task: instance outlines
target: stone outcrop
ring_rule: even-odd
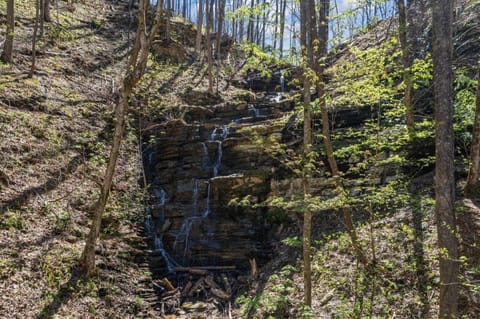
[[[152,200],[151,211],[155,236],[162,241],[162,247],[174,261],[183,265],[235,265],[241,268],[249,268],[249,259],[255,258],[259,261],[270,257],[269,241],[267,236],[271,227],[266,219],[265,208],[260,208],[230,205],[231,200],[240,200],[249,194],[251,203],[258,203],[264,201],[270,193],[270,181],[273,177],[274,160],[262,152],[259,147],[243,129],[248,127],[262,137],[273,135],[281,135],[281,128],[270,125],[272,120],[293,109],[294,103],[290,100],[284,100],[279,96],[275,99],[268,97],[261,99],[254,104],[243,102],[196,106],[192,105],[184,107],[182,120],[172,120],[156,126],[155,142],[144,146],[145,166],[151,188]]]
[[[155,142],[144,145],[144,161],[152,196],[150,228],[154,234],[157,255],[172,262],[170,269],[175,262],[184,266],[232,265],[242,268],[249,269],[249,260],[255,258],[259,264],[271,258],[271,235],[275,228],[270,217],[272,213],[267,206],[259,205],[271,196],[289,197],[302,191],[301,180],[293,176],[258,145],[258,140],[272,137],[294,147],[300,141],[301,131],[294,118],[280,125],[275,120],[293,110],[295,103],[285,94],[278,93],[272,95],[258,93],[253,100],[249,94],[247,101],[225,102],[213,99],[209,106],[202,94],[197,102],[191,95],[191,105],[182,108],[183,118],[155,125]],[[370,115],[354,109],[339,110],[342,115],[342,123],[336,123],[336,127],[359,125]],[[332,187],[327,178],[319,176],[311,180],[312,195],[332,197]]]

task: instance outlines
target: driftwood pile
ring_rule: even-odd
[[[252,275],[247,275],[243,272],[238,271],[235,266],[213,266],[209,267],[176,267],[174,270],[176,275],[171,278],[165,277],[153,280],[152,284],[159,298],[160,306],[159,311],[164,314],[177,312],[179,308],[187,312],[200,312],[204,311],[208,308],[214,307],[226,309],[229,308],[232,300],[241,287],[245,287],[252,279]]]

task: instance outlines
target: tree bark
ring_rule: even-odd
[[[279,44],[280,58],[284,57],[283,56],[284,43],[283,38],[284,40],[285,22],[286,4],[286,0],[284,0],[283,1],[280,18],[280,37]]]
[[[43,2],[42,17],[43,21],[47,22],[51,22],[50,2],[50,0],[43,0]]]
[[[275,17],[273,31],[273,45],[274,56],[276,57],[277,41],[278,35],[278,31],[279,13],[279,1],[281,0],[275,0],[275,9],[274,13]]]
[[[210,0],[210,3],[206,0],[206,16],[207,20],[206,33],[207,57],[208,69],[208,92],[212,93],[213,91],[213,63],[211,38],[210,34],[212,27],[213,17],[212,13],[213,9],[214,0]]]
[[[311,37],[311,29],[312,25],[311,16],[313,5],[313,0],[301,1],[301,45],[302,55],[305,60],[304,65],[305,70],[304,75],[304,88],[303,97],[304,111],[303,137],[304,157],[307,162],[312,145],[312,120],[310,104],[311,102],[311,95],[310,90],[311,84],[311,80],[308,72],[312,65],[313,61],[313,51]],[[304,301],[307,306],[311,306],[312,302],[311,267],[311,244],[312,212],[309,207],[310,189],[309,181],[311,177],[311,173],[307,167],[311,166],[307,164],[302,175],[303,193],[304,198],[303,242],[303,253]]]
[[[39,15],[40,15],[39,19],[40,27],[40,31],[39,38],[43,38],[44,32],[44,13],[43,15],[44,9],[44,0],[40,0],[39,7]]]
[[[101,188],[99,197],[95,205],[93,219],[92,223],[81,258],[80,263],[81,268],[87,276],[91,276],[96,272],[95,265],[95,245],[100,231],[101,221],[108,199],[119,154],[125,123],[125,119],[128,109],[128,100],[133,89],[143,75],[146,67],[150,45],[158,31],[163,5],[163,0],[158,2],[155,18],[150,33],[147,35],[145,31],[146,24],[145,19],[148,0],[140,0],[138,12],[138,23],[135,43],[129,61],[127,69],[120,92],[115,111],[115,129],[109,159]]]
[[[225,12],[225,0],[219,0],[219,13],[217,31],[216,43],[217,59],[220,59],[221,49],[221,44],[223,29],[224,18]]]
[[[33,35],[32,44],[32,62],[28,77],[32,78],[34,74],[36,62],[36,46],[38,27],[39,21],[40,1],[41,0],[35,0],[36,4],[35,5],[35,22]]]
[[[165,39],[167,43],[170,41],[170,23],[172,7],[172,1],[174,0],[166,0],[167,2],[166,14],[165,31]]]
[[[410,69],[411,65],[410,52],[407,39],[407,28],[408,28],[406,16],[406,10],[404,0],[397,0],[397,7],[399,19],[399,39],[401,47],[402,52],[403,74],[403,79],[405,87],[404,94],[404,103],[406,110],[406,124],[408,130],[411,136],[414,131],[414,111],[413,106],[412,87],[411,74]]]
[[[14,31],[15,20],[14,11],[14,0],[7,0],[7,19],[6,38],[4,44],[4,48],[1,56],[1,60],[7,63],[13,63],[13,53]]]
[[[480,196],[480,66],[479,64],[478,75],[478,84],[476,98],[476,110],[473,131],[473,138],[471,148],[471,162],[465,190],[466,195],[474,198]]]
[[[197,53],[200,53],[201,49],[202,37],[203,15],[203,9],[204,5],[203,4],[203,0],[199,0],[198,14],[197,21],[197,26],[196,45],[196,49]]]
[[[439,318],[444,319],[458,318],[458,251],[456,235],[456,224],[454,207],[455,193],[454,160],[453,104],[452,39],[453,0],[437,0],[432,2],[433,28],[433,47],[432,57],[433,63],[435,118],[436,171],[435,180],[436,203],[435,209],[438,238],[440,277],[440,303]]]
[[[254,16],[252,12],[253,10],[254,4],[254,0],[251,0],[250,5],[250,12],[248,16],[247,35],[247,42],[253,43],[254,41]]]

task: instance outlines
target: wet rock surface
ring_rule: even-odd
[[[266,199],[270,193],[270,181],[273,177],[271,167],[276,165],[270,157],[262,152],[248,134],[240,132],[243,128],[250,127],[261,137],[282,133],[270,125],[270,121],[293,109],[294,105],[293,100],[285,101],[279,97],[277,101],[262,100],[253,105],[246,102],[230,103],[222,103],[211,106],[188,106],[186,120],[171,120],[157,127],[155,142],[144,146],[144,160],[152,195],[152,232],[162,243],[162,247],[171,258],[173,263],[184,266],[234,265],[241,269],[249,269],[249,259],[265,260],[271,257],[270,241],[266,238],[271,227],[267,222],[264,208],[242,207],[228,205],[232,200],[253,194],[251,201],[257,203]],[[197,113],[203,116],[197,117]]]

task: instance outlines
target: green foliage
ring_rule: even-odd
[[[292,277],[297,271],[293,266],[289,265],[284,267],[277,273],[271,275],[268,279],[268,291],[266,290],[260,295],[252,297],[244,295],[237,298],[235,302],[240,309],[240,311],[242,318],[267,319],[284,318],[293,300],[290,296],[296,291]]]
[[[398,48],[396,38],[392,38],[384,42],[378,47],[373,47],[363,50],[353,46],[349,47],[349,53],[333,66],[328,69],[327,73],[332,79],[326,88],[330,96],[329,100],[333,107],[347,105],[352,107],[357,106],[373,106],[381,103],[398,104],[396,97],[399,91],[399,87],[395,83],[399,81],[401,73],[396,67],[396,61],[402,53]]]
[[[465,68],[456,69],[456,76],[454,85],[455,89],[454,112],[454,128],[457,147],[462,154],[468,154],[472,138],[473,122],[474,122],[476,106],[476,99],[477,81],[469,77]]]
[[[16,268],[14,263],[9,259],[5,258],[0,258],[0,279],[5,279],[7,278],[16,272]]]
[[[2,224],[1,224],[3,229],[12,230],[24,230],[26,227],[26,222],[20,210],[13,210],[7,209],[2,216]]]
[[[410,72],[412,83],[413,90],[417,90],[423,88],[428,88],[430,85],[433,78],[433,65],[430,52],[422,59],[414,59],[410,68]]]
[[[40,264],[40,269],[42,270],[43,280],[45,281],[49,288],[58,288],[62,284],[66,282],[70,279],[71,275],[71,270],[77,262],[79,256],[79,252],[78,250],[66,247],[57,247],[47,252]]]
[[[61,25],[59,24],[48,24],[47,27],[47,35],[50,39],[54,41],[67,42],[72,42],[76,40],[76,35]]]
[[[282,243],[291,247],[295,247],[298,248],[302,247],[302,239],[297,236],[293,236],[295,237],[288,237],[282,240]]]
[[[91,27],[95,29],[99,29],[104,25],[105,21],[102,19],[98,17],[97,17],[93,19],[92,18],[90,25],[91,23]]]
[[[276,62],[274,58],[270,55],[262,50],[259,46],[253,43],[242,43],[241,45],[242,49],[246,52],[247,58],[245,64],[240,71],[246,74],[250,70],[254,70],[259,72],[262,77],[267,78],[271,78],[271,66]]]

